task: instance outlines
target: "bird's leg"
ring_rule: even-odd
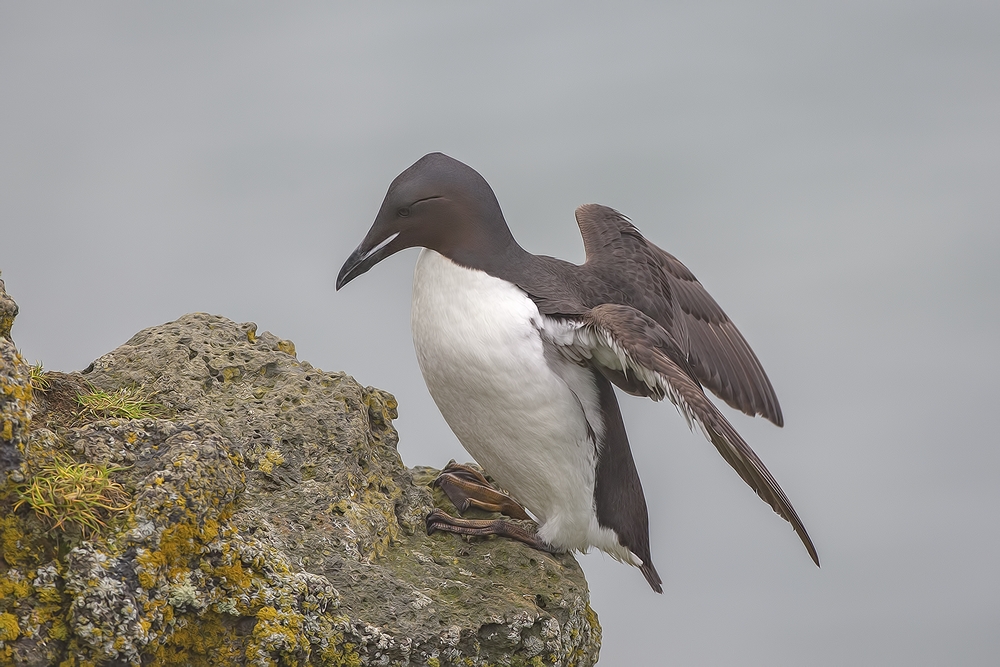
[[[451,516],[439,509],[435,509],[426,517],[426,528],[428,536],[439,530],[463,535],[476,536],[484,536],[495,535],[516,540],[538,550],[551,553],[559,552],[539,538],[535,533],[531,532],[512,522],[503,519],[479,520],[456,518]]]
[[[473,468],[450,461],[433,483],[442,489],[461,514],[465,513],[471,506],[489,512],[498,512],[518,520],[530,520],[529,516],[524,508],[509,496],[499,491],[478,471]]]
[[[441,488],[459,511],[463,513],[473,507],[489,512],[499,512],[513,519],[530,520],[526,510],[508,495],[498,490],[475,468],[450,461],[433,483]],[[516,540],[541,551],[555,553],[554,549],[539,538],[536,534],[513,522],[503,519],[468,519],[452,517],[440,509],[434,509],[426,518],[426,527],[428,535],[440,531],[472,536],[484,536],[495,535]]]

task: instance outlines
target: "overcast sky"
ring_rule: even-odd
[[[515,236],[527,250],[580,261],[584,255],[572,210],[587,201],[610,205],[629,215],[647,237],[684,261],[734,319],[762,360],[783,405],[785,429],[725,411],[782,484],[816,542],[824,567],[816,569],[793,533],[668,406],[623,396],[623,410],[649,505],[653,560],[664,579],[664,595],[652,594],[639,572],[597,553],[581,558],[604,630],[602,665],[996,665],[1000,659],[1000,454],[996,432],[996,381],[1000,370],[1000,3],[838,2],[823,10],[798,3],[606,3],[600,8],[551,3],[17,3],[0,0],[0,271],[21,312],[12,334],[26,357],[55,370],[79,370],[141,329],[199,310],[252,322],[296,343],[299,358],[393,392],[399,401],[400,454],[409,466],[468,459],[431,402],[416,365],[409,333],[410,282],[416,250],[394,256],[337,294],[336,272],[370,226],[391,178],[426,152],[441,150],[477,168],[493,186]]]

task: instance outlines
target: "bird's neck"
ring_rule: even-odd
[[[477,228],[481,233],[474,239],[468,239],[466,243],[439,250],[440,253],[462,266],[483,271],[495,277],[509,280],[535,256],[522,248],[514,238],[505,222],[502,224],[483,225]]]

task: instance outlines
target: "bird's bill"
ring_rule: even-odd
[[[397,232],[386,235],[376,233],[376,229],[374,226],[362,242],[347,259],[338,276],[335,289],[340,289],[350,281],[366,272],[383,259],[402,249],[402,243],[396,243],[399,233]]]

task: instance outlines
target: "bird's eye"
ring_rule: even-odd
[[[397,212],[398,216],[403,217],[408,217],[410,214],[410,209],[407,207],[402,207],[397,210]]]

